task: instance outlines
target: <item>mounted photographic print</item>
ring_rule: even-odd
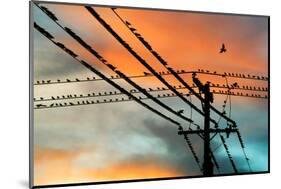
[[[30,187],[44,187],[158,180],[250,174],[269,173],[269,20],[268,16],[170,10],[52,2],[30,1]]]

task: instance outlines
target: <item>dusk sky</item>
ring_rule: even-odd
[[[43,109],[34,109],[34,185],[42,185],[123,180],[202,175],[196,164],[190,151],[183,137],[178,135],[176,126],[133,101],[114,103]],[[259,75],[268,77],[268,21],[267,17],[181,12],[138,9],[119,8],[115,10],[125,20],[131,23],[145,39],[168,63],[175,70],[195,71],[202,69],[222,73],[226,72]],[[60,24],[71,29],[109,62],[128,76],[141,75],[148,70],[137,61],[83,6],[75,5],[47,4],[39,4],[46,7],[56,15]],[[231,117],[237,124],[245,143],[245,149],[250,160],[250,164],[254,172],[268,170],[268,99],[231,96]],[[34,81],[50,80],[54,81],[79,78],[98,77],[34,29],[33,33],[34,41]],[[70,36],[59,27],[34,4],[33,9],[33,18],[36,23],[45,29],[55,37],[55,41],[59,41],[78,55],[79,59],[83,59],[101,72],[109,77],[116,74],[100,62]],[[34,98],[57,96],[71,94],[85,94],[117,90],[104,81],[45,85],[34,86]],[[93,7],[98,13],[122,38],[157,71],[168,71],[149,52],[117,17],[110,8]],[[239,172],[249,172],[244,156],[236,135],[232,135],[226,140]],[[159,99],[164,103],[168,105],[176,111],[184,109],[183,115],[190,117],[191,113],[190,107],[177,97]],[[232,169],[223,147],[219,147],[214,153],[221,168],[221,174],[233,173]],[[236,82],[240,85],[249,85],[259,87],[268,87],[268,81],[228,78],[229,85]],[[164,87],[155,77],[133,79],[135,82],[143,87]],[[203,140],[197,136],[190,136],[192,142],[201,162],[203,162]],[[181,123],[184,128],[188,128],[188,123],[155,104],[149,100],[143,101]],[[208,81],[212,83],[225,84],[225,78],[217,76],[197,75],[204,82]],[[221,110],[226,95],[215,95],[213,106]],[[196,112],[192,110],[192,119],[203,127],[204,119]],[[128,90],[134,89],[123,80],[113,80]],[[212,141],[211,145],[214,150],[221,143],[217,135]],[[180,85],[172,76],[164,76],[171,85]],[[187,83],[192,84],[191,74],[180,75]],[[201,109],[201,104],[193,97],[186,97]],[[223,42],[226,46],[227,52],[222,54],[218,53]],[[220,123],[220,128],[225,128],[227,123],[222,119]],[[226,111],[229,117],[230,104],[228,100]],[[247,92],[256,94],[267,95],[267,92]],[[212,113],[212,118],[218,120],[219,116]],[[125,94],[119,97],[127,98]]]

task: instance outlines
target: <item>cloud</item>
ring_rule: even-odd
[[[201,174],[182,136],[178,136],[176,127],[134,102],[109,104],[40,110],[35,111],[34,127],[35,157],[35,177],[36,183],[52,184],[107,180],[131,179],[195,175]],[[196,70],[200,68],[220,71],[257,73],[267,75],[267,20],[250,17],[207,15],[188,13],[189,14],[167,12],[163,13],[151,11],[117,9],[123,17],[131,21],[159,53],[176,69]],[[146,70],[109,34],[89,14],[84,8],[74,6],[48,5],[65,25],[70,27],[87,41],[107,59],[128,75],[141,74]],[[253,162],[253,170],[266,170],[267,154],[267,124],[268,116],[267,102],[232,97],[232,118],[236,120],[243,136],[249,155]],[[69,56],[46,40],[41,34],[35,32],[34,39],[35,43],[34,63],[35,79],[50,79],[83,78],[94,75]],[[103,81],[80,84],[58,85],[51,87],[41,87],[35,88],[35,97],[46,97],[64,94],[86,94],[92,92],[113,90],[114,89]],[[35,16],[37,21],[51,32],[55,34],[58,39],[77,53],[81,58],[91,62],[93,66],[107,74],[113,74],[86,51],[82,48],[42,14],[37,12]],[[102,17],[106,19],[126,41],[158,71],[163,70],[159,63],[149,54],[118,20],[108,8],[97,8]],[[232,138],[227,141],[230,145],[231,151],[241,171],[248,170],[236,138]],[[162,101],[176,110],[184,109],[184,115],[190,116],[189,107],[177,98],[170,98]],[[232,172],[231,168],[222,147],[215,154],[221,166],[222,172]],[[203,140],[197,136],[190,136],[191,140],[202,164],[203,148]],[[155,79],[135,79],[140,85],[149,87],[161,85]],[[163,113],[180,122],[185,126],[189,124],[149,101],[145,101]],[[222,56],[216,53],[223,40],[227,42],[228,53]],[[225,84],[224,78],[200,77],[204,81],[208,80]],[[203,118],[193,111],[193,120],[203,126]],[[221,108],[221,104],[225,98],[216,96],[214,105]],[[244,84],[255,85],[267,85],[245,80]],[[212,142],[213,147],[221,143],[216,137]],[[170,77],[166,79],[174,86],[178,83]],[[117,81],[126,88],[131,89],[125,82]],[[183,77],[191,84],[191,76]],[[201,108],[201,104],[194,100],[195,104]],[[237,81],[229,79],[230,83]],[[260,145],[262,150],[257,150]]]

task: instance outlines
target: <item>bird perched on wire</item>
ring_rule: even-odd
[[[149,74],[151,73],[143,72],[145,76],[151,75]]]
[[[224,53],[228,50],[225,48],[225,46],[223,42],[221,49],[220,48],[220,53]]]
[[[177,112],[177,113],[181,114],[185,111],[182,109]]]
[[[114,71],[116,68],[116,67],[110,64],[106,64],[110,69]]]
[[[238,83],[236,82],[234,83],[233,84],[234,87],[238,87]]]

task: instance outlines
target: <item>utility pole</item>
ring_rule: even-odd
[[[237,132],[236,128],[229,127],[229,128],[222,129],[215,127],[214,129],[210,128],[210,104],[213,103],[213,95],[210,91],[210,86],[208,81],[204,86],[202,83],[199,79],[195,77],[196,75],[197,74],[193,74],[193,81],[198,88],[200,93],[204,94],[204,98],[202,102],[203,110],[205,115],[204,118],[204,129],[191,130],[183,131],[183,130],[178,132],[179,135],[194,134],[198,134],[204,141],[204,154],[203,159],[204,159],[202,167],[203,167],[203,175],[206,176],[212,176],[214,173],[214,171],[210,146],[210,143],[213,137],[211,139],[210,134],[214,132],[214,136],[218,133],[226,133],[227,137],[228,137],[231,132]]]
[[[213,95],[210,91],[210,88],[209,83],[206,83],[203,88],[204,100],[203,109],[205,114],[204,127],[204,132],[203,136],[204,142],[204,153],[203,172],[204,176],[212,176],[213,174],[213,164],[211,159],[210,140],[210,103],[213,102]]]

